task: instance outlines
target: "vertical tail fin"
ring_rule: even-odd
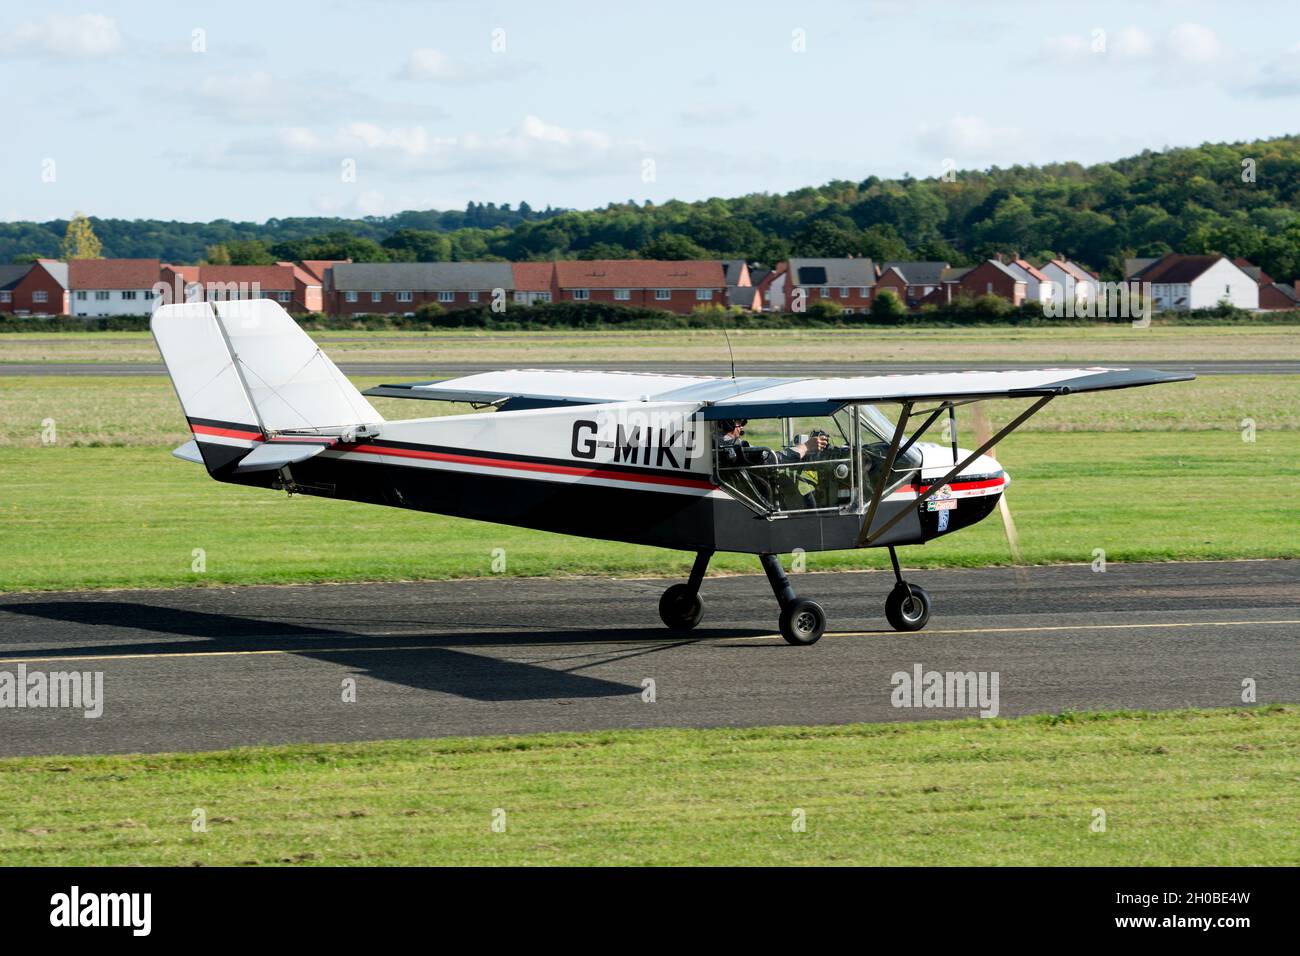
[[[153,313],[151,329],[179,399],[210,473],[244,457],[256,444],[282,432],[327,435],[353,433],[363,426],[376,426],[384,420],[283,308],[268,300],[242,300],[212,304],[205,302],[162,306]]]

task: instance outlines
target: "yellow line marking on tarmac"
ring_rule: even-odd
[[[445,644],[383,646],[363,645],[269,649],[152,652],[152,653],[0,658],[0,664],[18,664],[218,657],[360,653],[437,650],[447,648]],[[1286,620],[1172,622],[1127,624],[1090,624],[994,628],[928,629],[914,633],[919,636],[957,634],[1031,633],[1069,630],[1110,630],[1194,627],[1228,627],[1274,625],[1300,625],[1300,619]],[[879,630],[863,631],[827,632],[822,638],[847,637],[890,636],[900,632]],[[780,633],[747,637],[720,637],[712,640],[736,642],[781,639]],[[651,640],[631,641],[589,641],[589,645],[610,646],[633,644],[659,643]],[[496,645],[506,647],[525,647],[550,646],[553,642],[513,642]],[[664,641],[683,641],[682,635],[665,636]],[[693,642],[703,644],[708,638]]]
[[[1190,627],[1223,627],[1261,625],[1291,625],[1300,624],[1300,620],[1269,620],[1265,621],[1228,621],[1172,622],[1121,624],[1090,624],[989,628],[941,629],[924,629],[918,632],[862,631],[825,632],[822,638],[839,637],[861,637],[897,633],[913,633],[918,636],[954,634],[1035,633],[1068,630],[1127,630]],[[774,637],[781,638],[779,634],[731,639],[738,641],[766,640]]]

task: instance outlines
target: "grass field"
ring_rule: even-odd
[[[1300,359],[1300,340],[1294,327],[1242,326],[1155,326],[1143,330],[1129,326],[1038,328],[975,327],[952,329],[735,330],[728,333],[742,375],[745,363],[773,360],[835,362],[1014,361],[1073,362],[1095,360],[1123,363],[1206,360]],[[375,361],[428,362],[432,374],[440,362],[500,362],[506,367],[547,362],[719,361],[720,374],[725,373],[726,341],[719,330],[621,331],[474,332],[450,330],[434,332],[392,331],[315,331],[309,334],[337,361]],[[159,362],[160,358],[149,333],[106,332],[102,333],[19,333],[0,336],[0,363],[53,361],[64,362]]]
[[[1118,865],[1300,865],[1300,708],[1266,705],[1244,710],[1108,714],[809,728],[665,730],[256,748],[197,754],[0,759],[0,857],[9,865],[543,864]],[[196,808],[206,814],[207,832],[191,829]],[[497,810],[504,811],[504,833],[491,828]],[[799,809],[805,814],[805,831],[792,829]]]
[[[490,574],[492,549],[505,548],[508,574],[683,574],[690,564],[684,553],[546,534],[437,516],[223,485],[168,452],[188,436],[170,385],[160,378],[0,378],[0,544],[0,590],[209,585],[263,582],[430,579]],[[1300,486],[1300,383],[1286,376],[1232,377],[1141,390],[1070,397],[1052,403],[1033,431],[1015,433],[997,452],[1015,480],[1009,492],[1026,562],[1090,561],[1098,547],[1112,560],[1300,557],[1300,510],[1290,506]],[[1006,563],[1009,557],[999,522],[993,518],[961,533],[903,553],[909,565],[940,566]],[[809,569],[881,567],[887,560],[881,551],[810,554]],[[723,555],[714,562],[717,571],[754,571],[752,557]],[[40,445],[41,420],[55,419],[58,443]],[[1256,422],[1255,442],[1244,442],[1238,427],[1247,416]],[[384,414],[412,414],[412,403],[389,400]],[[206,572],[191,571],[195,548],[206,554]]]
[[[0,493],[0,590],[209,585],[322,581],[430,579],[490,575],[493,549],[505,548],[509,575],[588,574],[638,575],[683,574],[689,569],[689,554],[510,528],[438,516],[214,483],[200,467],[174,460],[163,447],[72,448],[4,449]],[[998,450],[1014,481],[1009,493],[1026,563],[1090,561],[1100,547],[1111,561],[1284,557],[1300,557],[1300,510],[1291,505],[1300,486],[1300,432],[1258,433],[1255,444],[1243,443],[1236,432],[1157,433],[1021,434]],[[994,517],[960,533],[902,553],[912,566],[977,566],[1010,561],[999,521]],[[809,554],[808,569],[884,567],[888,556],[876,550]],[[757,564],[750,556],[719,555],[714,570],[753,572]],[[191,571],[195,548],[205,551],[206,571]],[[1244,482],[1269,492],[1248,494]]]

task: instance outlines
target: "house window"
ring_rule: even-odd
[[[345,301],[350,303],[354,303],[358,301],[358,293],[355,291],[347,291],[345,294]]]
[[[8,291],[0,292],[0,302],[12,302],[12,293]]]
[[[33,303],[44,303],[48,301],[48,292],[41,290],[33,292],[32,299]]]
[[[993,283],[988,281],[986,288],[987,294],[993,294]]]
[[[87,291],[77,291],[75,295],[77,300],[83,301],[87,300]],[[10,294],[5,293],[6,298]]]
[[[288,291],[279,291],[277,294],[277,298],[280,303],[289,303],[291,300],[291,293]]]
[[[383,293],[378,291],[371,292],[371,299],[372,303],[380,303],[382,300]]]
[[[818,291],[821,298],[830,298],[830,291],[829,287],[820,287]]]
[[[869,294],[869,287],[860,287],[859,292],[860,296],[866,298]]]
[[[125,290],[121,292],[121,298],[124,300],[135,300],[137,297],[137,290]]]
[[[713,289],[696,289],[696,298],[700,301],[707,301],[713,298]]]
[[[573,299],[576,301],[585,301],[589,299],[589,289],[573,289]]]
[[[479,290],[473,290],[468,292],[468,298],[469,302],[473,303],[477,303],[479,300]]]
[[[850,291],[848,287],[841,287],[840,292],[840,296],[842,299],[846,299],[850,296]]]
[[[142,299],[148,301],[154,299],[154,292],[151,290],[144,290],[141,294]]]
[[[95,292],[95,301],[107,301],[110,297],[110,292],[106,290],[100,290]]]
[[[517,303],[526,303],[528,297],[526,292],[522,291],[516,291],[514,294],[514,301]]]
[[[617,301],[630,301],[630,289],[616,289],[614,292],[614,299]]]
[[[455,291],[438,291],[438,302],[454,302],[455,298]]]
[[[536,301],[547,303],[550,303],[552,300],[550,292],[543,292],[538,294],[537,293]]]
[[[655,289],[655,299],[658,301],[665,301],[671,299],[671,290],[667,289]]]
[[[413,298],[412,292],[408,290],[406,291],[398,291],[396,297],[398,302],[410,302]]]

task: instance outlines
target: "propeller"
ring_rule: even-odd
[[[1018,536],[1008,503],[1005,489],[999,498],[998,506],[1013,563],[1018,566],[1022,563]],[[981,446],[990,438],[992,431],[988,417],[982,402],[976,402],[971,406],[972,422],[976,435],[977,445]],[[995,456],[996,448],[991,446],[985,454]]]

